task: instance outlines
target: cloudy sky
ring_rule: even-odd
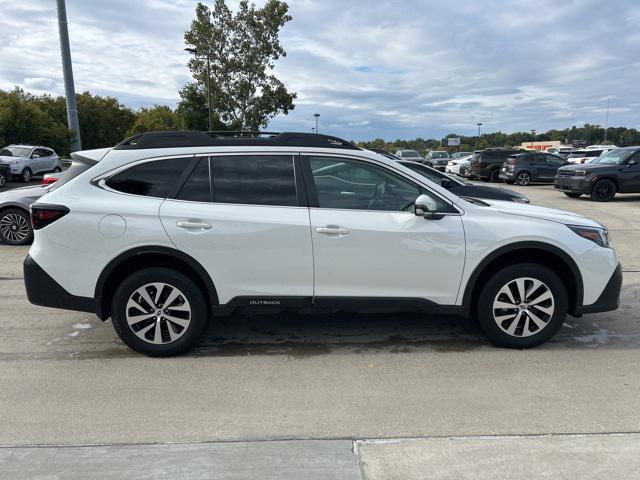
[[[355,0],[289,0],[293,20],[282,31],[282,42],[289,55],[278,64],[277,72],[288,87],[299,94],[294,113],[273,120],[269,129],[312,131],[314,113],[320,113],[321,131],[354,139],[437,138],[448,133],[473,134],[481,121],[484,131],[544,130],[588,123],[605,123],[608,96],[610,100],[610,126],[640,127],[640,2],[636,0]],[[196,2],[188,0],[67,0],[76,90],[114,96],[133,108],[159,103],[175,106],[179,88],[190,80],[183,35],[193,17]],[[19,86],[33,93],[63,93],[55,0],[0,0],[0,90]]]

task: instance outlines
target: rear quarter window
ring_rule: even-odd
[[[136,165],[112,176],[104,183],[110,188],[119,192],[136,195],[162,198],[166,197],[189,162],[192,158],[177,158],[171,159],[155,160]]]

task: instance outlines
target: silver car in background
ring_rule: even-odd
[[[10,145],[0,150],[0,163],[4,163],[10,166],[12,176],[19,177],[22,181],[26,183],[30,181],[33,175],[53,172],[56,173],[61,171],[60,159],[56,153],[50,148],[40,146],[24,145]]]

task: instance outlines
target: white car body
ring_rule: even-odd
[[[591,146],[583,149],[576,150],[570,153],[566,159],[569,163],[578,164],[582,164],[589,163],[594,160],[600,156],[605,154],[611,150],[616,147],[597,147]]]
[[[460,171],[461,167],[468,169],[470,168],[471,158],[472,160],[473,155],[471,155],[464,157],[450,160],[447,165],[444,172],[459,175],[461,175]]]
[[[19,155],[0,155],[0,163],[6,163],[10,165],[12,175],[17,176],[23,176],[26,171],[29,171],[28,179],[33,175],[51,172],[57,169],[60,170],[60,160],[57,154],[51,149],[46,147],[25,145],[11,145],[4,148],[23,153]]]
[[[319,304],[326,300],[381,299],[412,299],[442,311],[469,312],[473,285],[488,261],[506,252],[539,248],[565,259],[580,279],[571,310],[575,314],[599,310],[597,303],[619,266],[615,251],[575,234],[567,225],[602,230],[601,224],[569,212],[510,202],[469,203],[398,163],[365,150],[305,147],[242,147],[243,154],[311,155],[356,160],[402,177],[451,207],[451,212],[431,221],[409,211],[357,210],[300,206],[277,206],[197,202],[124,194],[105,187],[105,178],[151,159],[201,156],[238,155],[238,146],[206,147],[97,150],[78,154],[98,161],[96,165],[38,200],[32,209],[41,204],[65,205],[70,213],[34,233],[36,238],[29,252],[30,267],[43,270],[71,301],[71,306],[49,299],[27,280],[29,298],[36,304],[95,311],[103,319],[110,315],[100,289],[106,270],[130,253],[148,249],[189,257],[206,271],[215,285],[215,306],[285,304],[291,298],[303,304]],[[182,227],[186,223],[197,226],[196,230]]]

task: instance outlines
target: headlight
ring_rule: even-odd
[[[586,176],[587,174],[587,172],[583,170],[577,170],[576,172],[575,170],[575,175],[578,176]]]
[[[511,200],[517,203],[528,204],[530,203],[530,200],[527,198],[516,197],[512,197]]]
[[[598,245],[605,248],[610,248],[609,238],[608,235],[608,231],[604,228],[567,225],[570,229],[580,236],[584,238],[592,241]]]

